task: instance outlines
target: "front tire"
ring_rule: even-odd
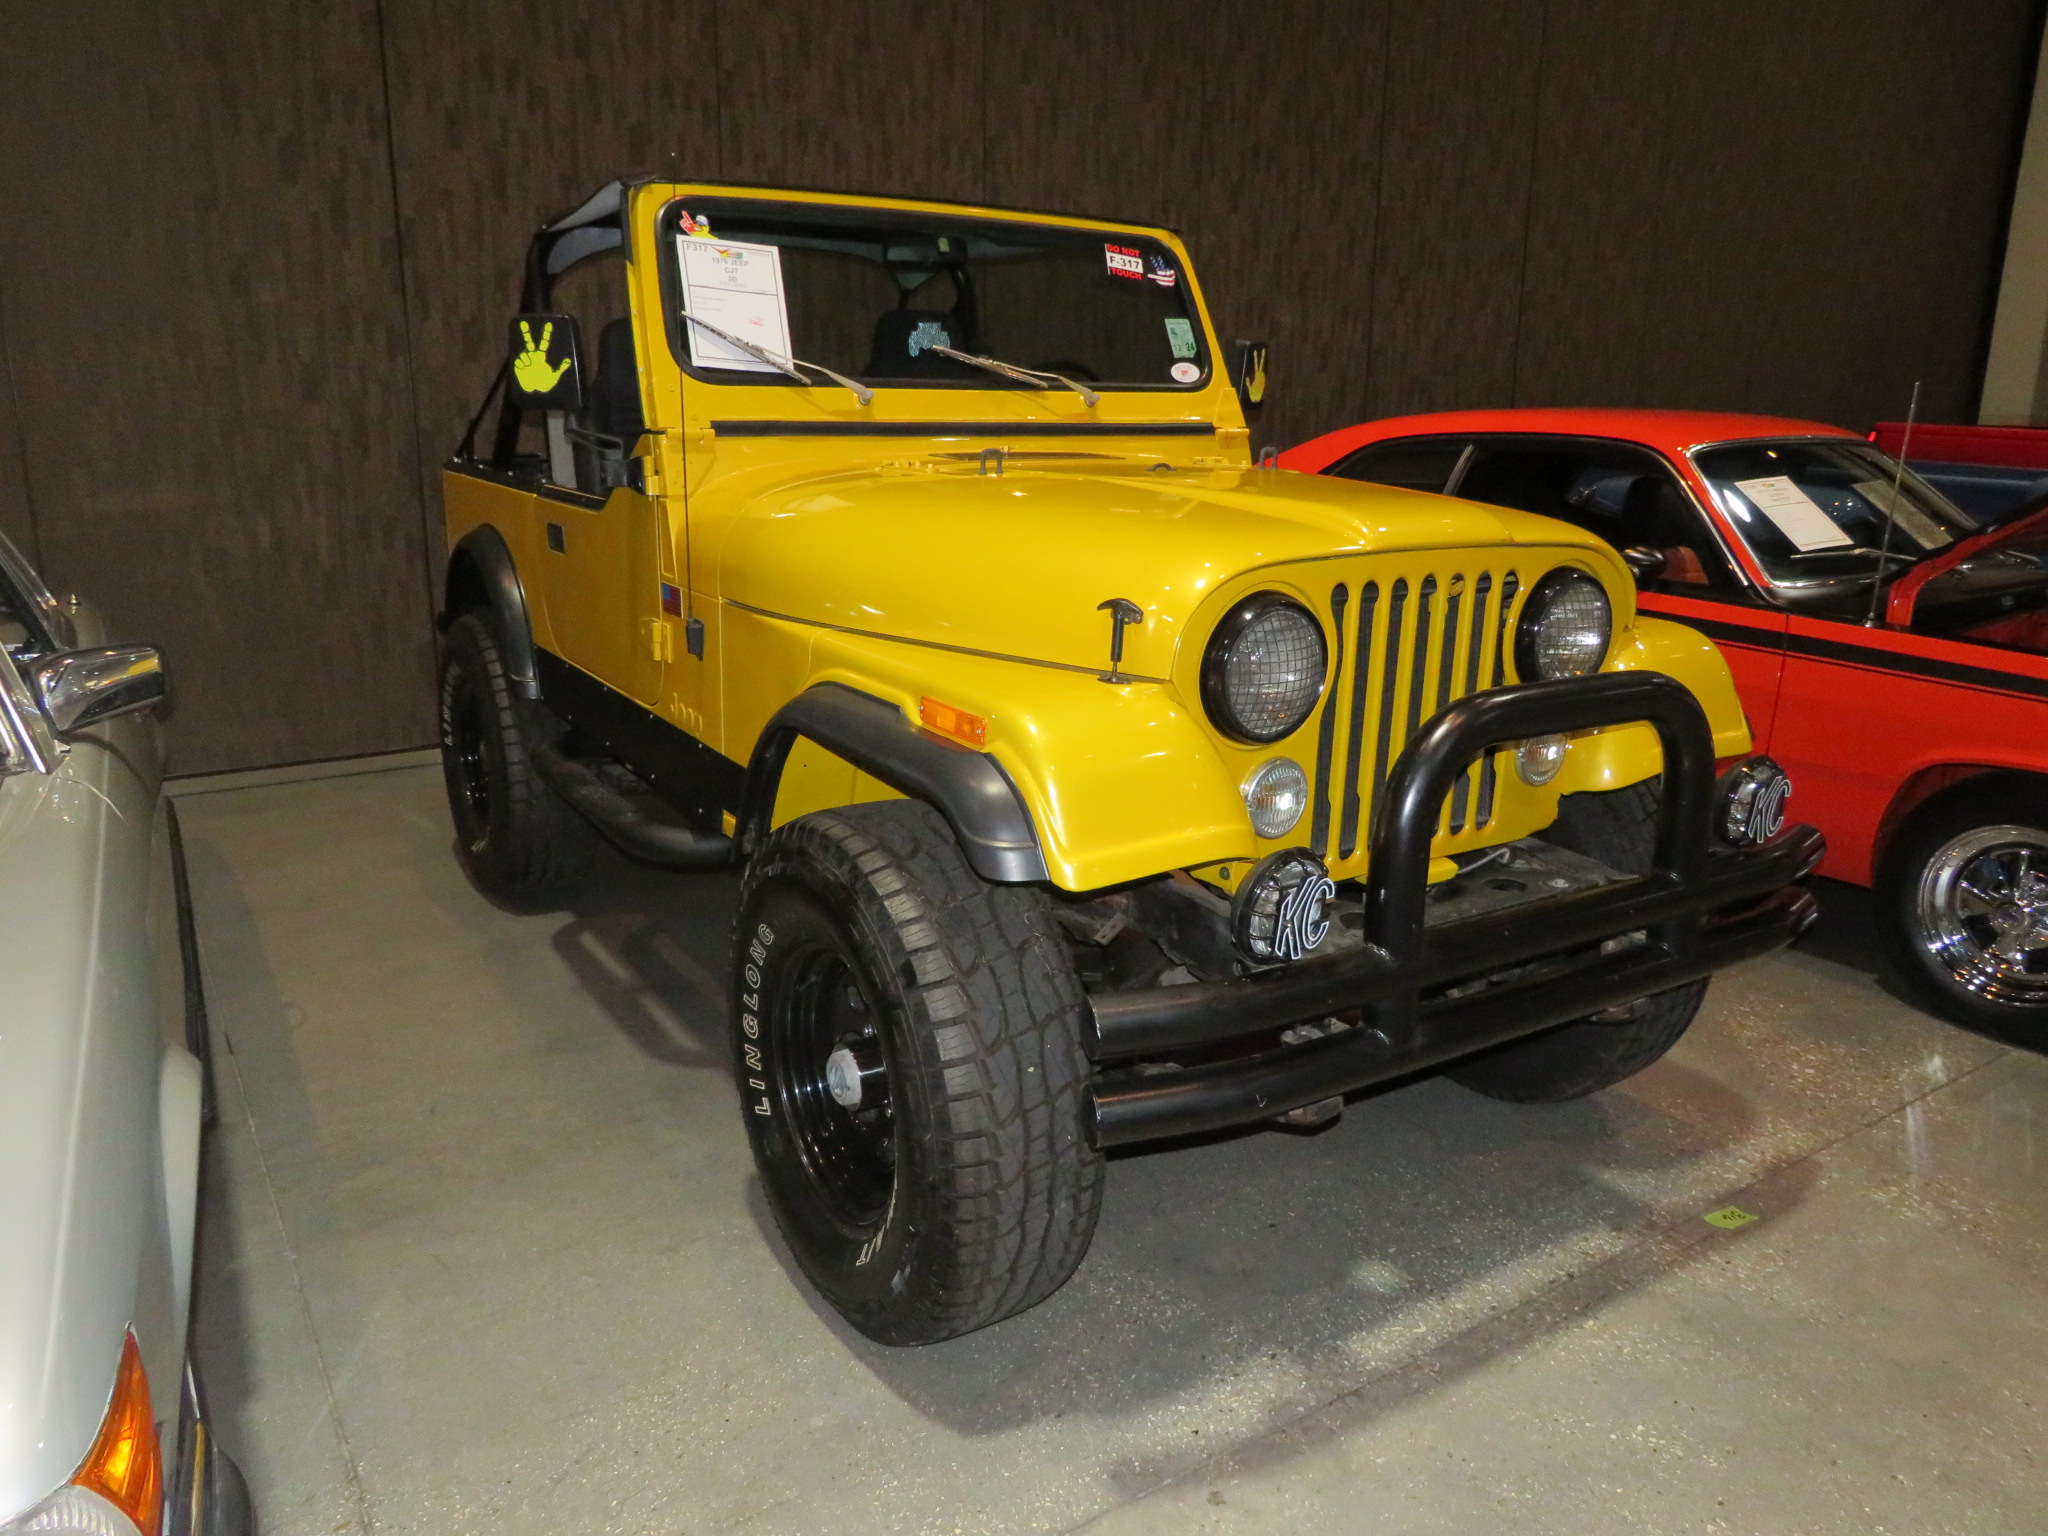
[[[543,706],[518,697],[509,678],[499,637],[484,616],[472,611],[451,623],[441,646],[440,744],[458,857],[472,884],[493,902],[516,911],[543,911],[558,908],[593,864],[598,833],[538,775],[529,753],[545,719]]]
[[[1703,979],[1636,1001],[1622,1020],[1589,1017],[1495,1049],[1452,1068],[1446,1076],[1487,1097],[1513,1102],[1557,1102],[1583,1097],[1635,1075],[1663,1056],[1686,1031],[1702,1004],[1709,983]],[[1618,790],[1566,795],[1546,840],[1627,873],[1646,873],[1652,866],[1661,780],[1654,779]]]
[[[1972,781],[1967,790],[1935,801],[1916,815],[1887,852],[1878,873],[1877,896],[1886,960],[1901,983],[1930,1010],[1958,1024],[2037,1040],[2048,1023],[2048,793],[2021,781]]]
[[[734,1062],[750,1141],[767,1200],[801,1268],[826,1299],[861,1332],[888,1345],[924,1344],[964,1334],[1025,1310],[1058,1289],[1086,1253],[1100,1206],[1104,1163],[1085,1135],[1087,1064],[1079,1042],[1083,994],[1042,893],[1028,887],[987,884],[971,870],[942,816],[919,801],[884,801],[813,814],[776,828],[750,863],[743,882],[732,982]]]

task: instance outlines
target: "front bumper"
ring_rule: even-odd
[[[1092,999],[1093,1133],[1104,1147],[1258,1121],[1635,1000],[1786,945],[1817,915],[1812,895],[1790,886],[1818,864],[1825,846],[1814,828],[1796,825],[1765,847],[1713,849],[1714,757],[1708,723],[1689,690],[1659,673],[1622,673],[1519,685],[1468,696],[1441,712],[1412,738],[1391,771],[1372,834],[1363,948],[1246,978],[1099,995]],[[1651,723],[1661,738],[1664,766],[1657,846],[1649,874],[1425,930],[1429,850],[1454,780],[1484,752],[1528,736],[1639,722]],[[1357,1010],[1361,1025],[1274,1049],[1191,1065],[1166,1065],[1177,1053],[1205,1053],[1294,1024]],[[1468,984],[1554,957],[1546,974],[1475,987]]]

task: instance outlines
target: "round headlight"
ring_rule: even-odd
[[[1597,671],[1606,656],[1612,633],[1612,608],[1602,585],[1584,572],[1562,567],[1537,581],[1524,606],[1516,634],[1515,657],[1518,674],[1523,682],[1583,675]]]
[[[1279,740],[1302,726],[1322,692],[1326,660],[1325,640],[1320,625],[1302,605],[1276,592],[1262,592],[1240,601],[1218,625],[1211,638],[1202,665],[1201,690],[1208,717],[1222,731],[1238,740],[1262,744]]]
[[[1308,802],[1308,778],[1301,766],[1290,758],[1279,757],[1261,764],[1243,784],[1242,791],[1254,831],[1262,839],[1280,838],[1299,822]]]

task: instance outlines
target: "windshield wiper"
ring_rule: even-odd
[[[782,357],[767,349],[724,330],[684,309],[683,318],[729,344],[809,387],[814,383],[798,369],[808,369],[853,392],[859,405],[865,407],[873,401],[875,391],[860,382],[821,365],[790,357]]]
[[[927,343],[925,349],[998,375],[1029,384],[1040,389],[1050,388],[1049,380],[1077,393],[1088,407],[1095,407],[1100,401],[1099,394],[1085,385],[1053,372],[1026,368],[996,359],[964,352],[945,345]]]

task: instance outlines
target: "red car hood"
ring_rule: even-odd
[[[1888,624],[1910,628],[1919,596],[1928,584],[1970,559],[1996,549],[2033,546],[2048,549],[2048,506],[2031,514],[1962,541],[1940,555],[1924,561],[1893,584],[1888,595],[1886,613]]]

